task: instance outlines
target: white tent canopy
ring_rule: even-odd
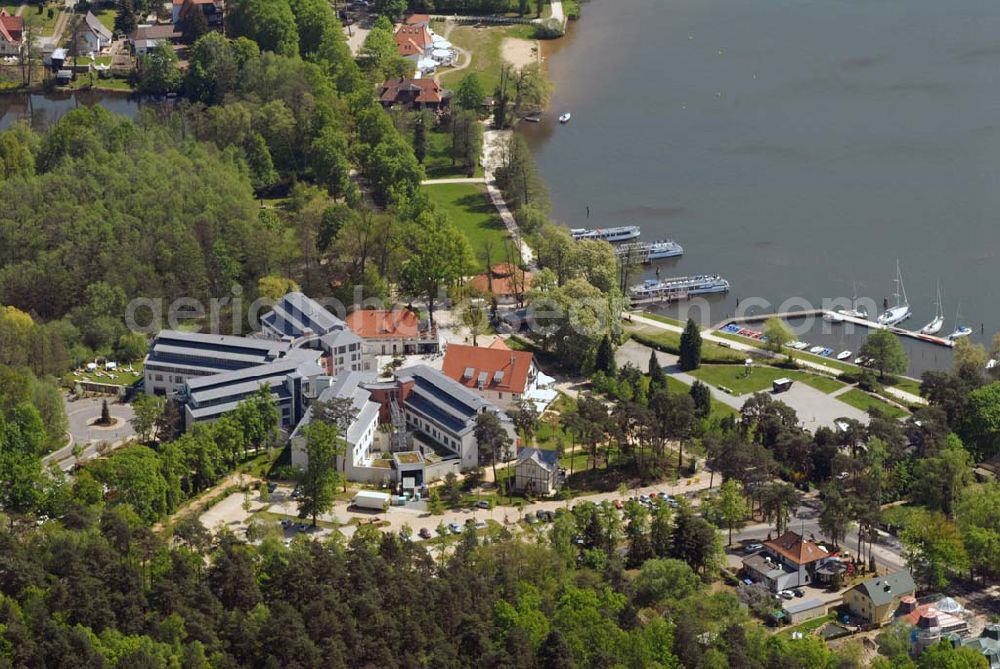
[[[443,38],[433,40],[433,45],[434,49],[450,49],[454,46],[450,42]]]
[[[425,58],[418,61],[417,66],[419,70],[431,69],[436,68],[439,64],[438,62],[432,59]]]
[[[445,49],[434,49],[432,52],[432,57],[437,60],[443,60],[448,59],[452,57],[452,51]]]

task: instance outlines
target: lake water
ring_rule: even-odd
[[[545,122],[523,127],[551,192],[554,217],[573,226],[642,225],[643,238],[673,237],[685,247],[685,257],[660,269],[664,276],[717,272],[731,280],[733,292],[712,302],[713,322],[735,312],[737,299],[761,298],[776,306],[795,296],[820,306],[822,298],[852,297],[853,286],[878,306],[890,295],[898,257],[914,317],[905,324],[916,330],[933,317],[937,280],[942,284],[946,334],[954,328],[957,310],[985,343],[1000,326],[1000,6],[991,0],[758,0],[591,0],[566,39],[546,44],[549,72],[557,88]],[[944,348],[908,342],[915,371],[950,364],[950,352]],[[829,335],[811,334],[810,341],[857,350],[863,334],[847,336],[835,327]],[[559,126],[554,117],[571,110],[572,122]]]
[[[130,94],[89,91],[38,93],[0,93],[0,130],[5,129],[17,120],[28,119],[35,128],[42,129],[53,123],[70,110],[80,106],[92,106],[98,103],[113,112],[133,118],[137,116],[142,103],[139,97]]]

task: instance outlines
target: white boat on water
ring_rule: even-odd
[[[592,229],[580,228],[570,230],[572,238],[577,241],[584,240],[597,240],[606,241],[611,243],[627,241],[639,237],[641,233],[640,227],[634,225]]]
[[[657,281],[650,279],[629,289],[629,296],[634,304],[645,302],[672,301],[698,295],[729,292],[730,282],[715,273],[714,275],[700,275],[688,277],[679,277]]]
[[[853,352],[849,350],[845,350],[837,354],[836,359],[839,360],[844,360],[849,359]]]
[[[859,307],[856,286],[855,282],[853,285],[852,309],[842,309],[838,311],[844,316],[867,320],[868,318],[868,311],[863,307]]]
[[[568,122],[571,118],[571,113],[566,112],[568,113],[565,113],[559,117],[559,122],[564,124]]]
[[[825,347],[821,346],[814,346],[809,349],[810,353],[814,354],[818,354],[824,350],[825,350]]]
[[[684,250],[681,245],[672,240],[657,240],[652,242],[635,242],[616,246],[615,251],[618,256],[631,262],[648,263],[683,255]]]
[[[910,317],[912,313],[908,304],[899,264],[897,259],[897,270],[895,282],[895,306],[890,307],[882,314],[878,318],[879,324],[886,326],[894,326]]]
[[[864,365],[867,359],[863,356],[859,356],[852,361],[856,365]]]
[[[844,322],[844,318],[840,311],[825,311],[823,315],[823,320],[829,322],[836,323],[840,323]]]
[[[972,330],[970,327],[962,325],[959,311],[957,308],[956,313],[956,326],[954,331],[948,335],[948,339],[954,341],[958,339],[966,337],[972,334]]]
[[[930,335],[935,335],[942,329],[944,322],[942,303],[941,298],[940,284],[938,281],[937,290],[936,311],[934,319],[924,326],[920,331],[921,334]]]

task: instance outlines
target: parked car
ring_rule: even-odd
[[[796,598],[801,598],[805,595],[804,591],[800,588],[795,588],[791,590],[793,594]]]
[[[537,520],[544,521],[546,512],[543,510],[537,510],[535,513]]]
[[[754,581],[748,578],[743,578],[743,583],[748,586],[750,586],[754,585]]]
[[[451,522],[448,527],[453,534],[460,534],[462,530],[462,526],[456,522]]]
[[[427,527],[419,529],[418,536],[424,539],[429,539],[433,536],[431,532]]]
[[[475,506],[480,509],[485,509],[487,510],[491,508],[491,503],[487,500],[481,500],[476,502]]]
[[[755,553],[763,550],[764,546],[759,543],[749,543],[744,548],[744,553],[749,554]]]
[[[267,487],[268,493],[273,494],[277,488],[277,483],[273,482],[268,482]]]
[[[790,600],[794,598],[792,591],[788,590],[781,590],[778,594],[781,598],[786,600]]]
[[[543,511],[540,519],[546,522],[553,522],[555,518],[555,514],[551,511]]]
[[[486,529],[487,525],[485,521],[481,520],[475,522],[475,525],[476,529]]]

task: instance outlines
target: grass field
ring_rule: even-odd
[[[531,25],[516,25],[478,28],[473,26],[456,26],[449,35],[449,41],[471,53],[472,57],[470,66],[461,70],[442,74],[439,80],[443,87],[454,89],[465,75],[471,73],[476,73],[485,91],[491,95],[499,83],[501,60],[501,43],[505,37],[514,37],[532,40],[534,29]]]
[[[430,132],[427,136],[427,154],[423,163],[427,179],[458,178],[463,178],[467,176],[461,164],[452,165],[452,160],[450,155],[451,145],[450,135],[446,132]],[[483,177],[482,167],[477,162],[475,177]]]
[[[681,321],[654,313],[643,312],[638,315],[648,319],[683,328],[686,324]]]
[[[80,369],[69,373],[64,377],[64,382],[71,384],[78,381],[89,381],[99,383],[129,386],[143,377],[143,363],[140,361],[129,364],[119,365],[118,369],[112,371],[104,370],[101,364],[97,370],[91,372],[84,369]],[[132,371],[127,371],[127,367],[131,367]]]
[[[888,384],[895,388],[915,395],[920,397],[920,388],[921,382],[918,380],[905,377],[896,377],[895,382]]]
[[[91,10],[104,26],[113,32],[114,30],[114,24],[117,11],[113,8],[109,7],[101,7],[103,8],[91,9]]]
[[[813,387],[825,393],[831,393],[845,385],[833,379],[800,371],[788,370],[765,366],[754,366],[748,377],[744,367],[736,365],[706,365],[690,373],[710,385],[717,386],[722,385],[732,390],[735,395],[740,395],[769,390],[773,381],[779,378],[786,377]]]
[[[674,354],[679,352],[680,333],[669,331],[654,327],[638,325],[625,329],[637,342]],[[730,361],[740,361],[744,358],[738,353],[713,342],[703,341],[702,350],[702,361],[708,363]]]
[[[503,246],[508,234],[494,208],[487,200],[485,194],[485,186],[477,184],[442,184],[422,187],[439,209],[447,214],[451,222],[466,235],[477,261],[481,261],[485,241],[492,245],[490,264],[501,262],[505,259]]]
[[[851,406],[866,412],[870,408],[876,408],[880,410],[890,418],[900,418],[907,415],[907,412],[893,405],[869,395],[860,389],[855,388],[837,397],[838,399]]]

